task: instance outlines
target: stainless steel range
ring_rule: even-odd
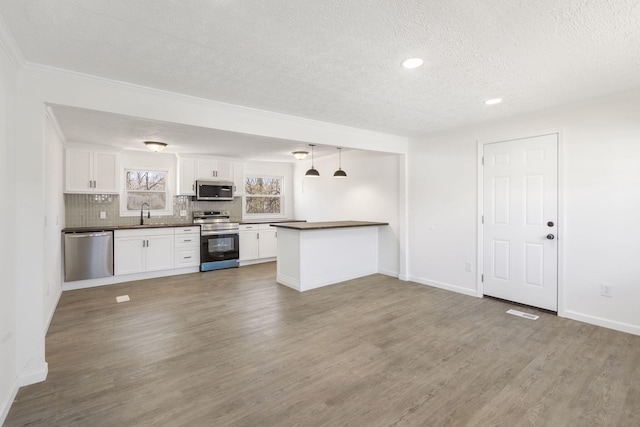
[[[201,262],[200,271],[207,271],[235,267],[239,267],[239,224],[230,222],[229,212],[207,211],[193,212],[193,223],[201,226],[201,247],[200,254]]]

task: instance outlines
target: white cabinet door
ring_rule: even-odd
[[[228,161],[218,160],[214,158],[204,157],[196,159],[196,179],[209,180],[218,180],[233,181],[233,176],[232,163]]]
[[[118,183],[118,153],[97,151],[88,149],[66,148],[65,163],[65,192],[70,193],[115,193],[119,192]]]
[[[82,192],[87,193],[93,191],[92,177],[93,157],[92,151],[88,150],[74,149],[66,148],[65,159],[65,192]]]
[[[196,179],[211,180],[216,179],[215,174],[215,169],[216,165],[214,160],[210,158],[200,158],[196,160]]]
[[[189,158],[180,158],[179,162],[178,185],[178,195],[195,195],[195,182],[196,178],[195,169],[195,159]]]
[[[116,237],[114,240],[114,274],[119,275],[137,273],[145,271],[145,246],[146,246],[144,237],[136,236],[132,237]]]
[[[94,152],[94,165],[93,169],[94,185],[94,191],[101,192],[114,193],[119,191],[118,186],[118,168],[117,161],[118,157],[116,153],[100,152]]]
[[[153,271],[173,268],[174,262],[174,235],[161,235],[159,236],[147,236],[146,240],[147,244],[145,257],[146,265],[146,271]]]
[[[239,232],[239,257],[240,261],[254,260],[259,258],[258,245],[258,239],[259,233],[257,229],[254,231],[251,230],[247,231],[243,231]]]
[[[233,172],[234,192],[234,196],[243,196],[245,192],[244,173],[244,163],[233,163]]]
[[[259,258],[269,258],[277,256],[277,230],[276,230],[269,226],[272,229],[266,230],[261,230],[259,233]]]
[[[214,179],[229,181],[234,181],[233,166],[232,162],[221,160],[216,160],[214,170]]]

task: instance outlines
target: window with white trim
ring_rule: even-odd
[[[168,171],[164,171],[133,169],[125,169],[125,178],[124,193],[121,202],[121,213],[125,215],[130,215],[139,214],[144,203],[148,204],[152,213],[159,214],[172,214],[173,209],[168,181]],[[145,212],[147,207],[145,204]]]
[[[244,217],[256,216],[271,217],[284,216],[283,186],[284,180],[283,176],[269,176],[247,175],[245,178],[245,190]]]

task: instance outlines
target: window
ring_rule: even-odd
[[[283,192],[283,177],[263,176],[246,176],[245,183],[245,207],[244,212],[245,216],[264,216],[275,217],[284,215]]]
[[[156,213],[169,213],[172,208],[172,204],[167,205],[170,198],[167,181],[168,171],[137,170],[125,169],[125,193],[121,205],[122,213],[139,213],[143,204],[146,203],[150,206],[151,211],[156,211]]]

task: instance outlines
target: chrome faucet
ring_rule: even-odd
[[[147,206],[148,210],[148,214],[147,218],[150,219],[150,205],[146,202],[141,205],[140,221],[140,225],[142,225],[144,224],[143,217],[143,210],[145,205]]]

